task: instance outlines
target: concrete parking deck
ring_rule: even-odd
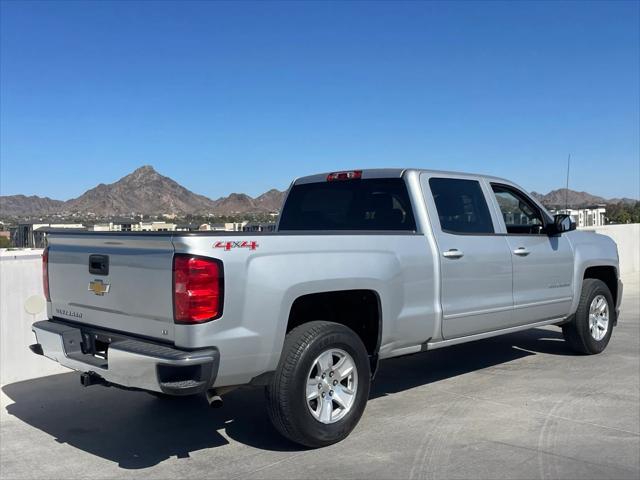
[[[70,373],[10,384],[2,388],[0,468],[2,478],[202,478],[627,478],[640,477],[640,287],[637,276],[626,279],[623,315],[607,350],[601,355],[586,357],[569,352],[558,328],[539,329],[383,362],[364,416],[356,430],[342,443],[320,450],[304,450],[276,435],[265,414],[262,391],[255,389],[229,393],[221,410],[210,410],[203,399],[160,400],[146,394],[99,387],[81,388],[77,374]]]

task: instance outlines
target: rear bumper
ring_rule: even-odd
[[[84,373],[89,373],[94,378],[100,379],[105,383],[127,388],[148,390],[173,395],[188,395],[203,392],[212,386],[217,375],[220,360],[219,351],[215,348],[186,351],[141,339],[60,322],[47,320],[33,323],[32,328],[38,343],[30,347],[33,352],[47,357],[68,368]],[[87,352],[91,336],[103,339],[103,344],[107,344],[104,358]]]

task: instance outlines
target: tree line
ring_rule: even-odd
[[[640,223],[640,200],[633,203],[624,203],[622,202],[614,204],[608,204],[606,207],[606,211],[605,215],[607,219],[607,223],[615,224],[634,223]]]

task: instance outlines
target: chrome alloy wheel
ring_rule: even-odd
[[[609,324],[609,306],[606,298],[602,295],[597,295],[591,302],[589,310],[589,328],[591,336],[597,341],[599,341],[603,339],[607,333]]]
[[[356,398],[358,383],[358,375],[354,360],[348,353],[343,350],[333,348],[321,353],[314,361],[307,377],[306,396],[306,402],[309,410],[315,419],[325,424],[331,424],[340,420],[351,410]]]

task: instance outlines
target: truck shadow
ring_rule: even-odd
[[[171,457],[188,458],[192,452],[228,445],[227,438],[258,449],[281,451],[294,451],[302,448],[282,438],[271,425],[266,414],[262,389],[250,387],[226,394],[224,408],[210,409],[203,397],[159,399],[145,393],[94,386],[89,388],[81,387],[76,373],[68,373],[5,385],[2,390],[14,403],[6,406],[9,414],[53,437],[58,443],[65,443],[91,454],[115,462],[123,469],[139,469],[153,466]],[[372,386],[371,399],[475,371],[507,363],[537,353],[571,355],[559,332],[543,329],[542,328],[382,362],[378,377]]]
[[[239,442],[261,449],[284,451],[300,450],[297,446],[277,434],[271,425],[262,404],[264,395],[262,389],[250,389],[232,392],[225,397],[224,408],[211,409],[203,396],[158,398],[144,392],[127,391],[99,386],[81,387],[77,373],[68,373],[5,385],[2,390],[14,403],[7,406],[7,413],[54,437],[57,442],[67,444],[89,453],[117,463],[123,469],[137,469],[151,467],[171,457],[188,458],[191,453],[228,444],[227,436]]]
[[[529,330],[453,346],[417,354],[394,358],[381,362],[376,378],[371,387],[370,400],[389,394],[436,382],[471,372],[507,364],[515,360],[540,353],[540,354],[570,356],[576,355],[567,345],[559,329],[537,328]]]

